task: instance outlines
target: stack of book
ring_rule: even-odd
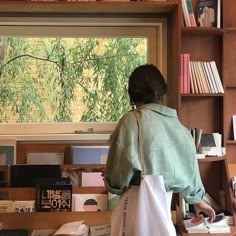
[[[217,215],[216,215],[215,219],[211,224],[208,220],[208,217],[205,218],[201,215],[191,219],[185,220],[184,221],[185,229],[186,229],[188,233],[230,233],[230,228],[225,219],[225,215],[222,213]]]
[[[224,93],[224,89],[221,80],[215,61],[190,61],[190,55],[187,53],[182,53],[181,56],[181,93],[184,94],[192,93],[196,94],[203,93]]]

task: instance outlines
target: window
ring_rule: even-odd
[[[142,18],[81,18],[77,19],[71,18],[15,18],[6,19],[0,28],[1,36],[0,67],[1,77],[0,122],[7,123],[41,123],[54,125],[59,122],[76,123],[81,122],[117,122],[122,115],[129,109],[129,103],[127,91],[127,81],[132,70],[137,66],[146,62],[156,64],[166,77],[166,23],[164,19]]]

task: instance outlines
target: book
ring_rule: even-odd
[[[219,93],[224,93],[224,90],[221,80],[217,67],[215,61],[211,61],[210,63],[209,61],[214,77],[218,90]]]
[[[5,213],[12,212],[13,205],[13,201],[11,200],[0,200],[0,213]]]
[[[71,211],[72,207],[72,185],[70,184],[54,184],[50,183],[48,184],[37,184],[36,189],[36,211],[45,212],[56,212]]]
[[[108,195],[106,194],[72,194],[72,211],[107,211],[108,209]]]
[[[236,115],[232,115],[232,119],[233,131],[234,140],[236,140]]]
[[[107,224],[105,225],[100,225],[90,226],[90,236],[110,236],[111,232],[111,225]]]
[[[102,172],[82,172],[81,175],[81,186],[84,187],[102,187],[106,186],[104,184],[103,175],[102,177]]]
[[[202,153],[204,153],[208,156],[221,156],[223,155],[222,150],[222,135],[218,133],[203,133],[201,137],[201,142],[200,140],[201,145]]]
[[[225,219],[225,217],[224,213],[223,213],[216,215],[216,216],[213,222],[211,223],[207,220],[209,219],[208,217],[204,218],[204,216],[200,215],[191,219],[184,220],[185,229],[186,229],[188,233],[230,233],[230,228]]]
[[[35,210],[35,200],[20,201],[18,200],[19,201],[14,201],[13,204],[12,211],[15,212],[21,213],[24,212],[34,212]]]
[[[18,164],[16,165],[10,165],[10,186],[13,187],[35,187],[38,179],[47,178],[60,178],[61,176],[61,169],[60,165],[32,165],[22,164]]]
[[[0,236],[28,236],[28,232],[29,233],[27,229],[1,229],[0,232]]]
[[[48,164],[60,165],[64,164],[64,153],[27,153],[27,164],[38,165],[43,164],[47,165]]]
[[[191,24],[188,12],[187,5],[185,0],[181,0],[182,8],[182,10],[184,18],[185,26],[187,27],[191,27]]]
[[[16,139],[0,139],[0,153],[5,154],[5,155],[1,160],[1,165],[11,165],[16,163]]]
[[[107,159],[108,149],[109,151],[109,146],[71,146],[71,160],[72,164],[105,164]]]
[[[190,22],[191,27],[195,27],[197,26],[195,16],[193,11],[192,0],[184,0],[186,1],[187,11]]]
[[[198,0],[197,7],[198,22],[201,28],[202,27],[219,27],[220,29],[221,8],[221,4],[220,0]]]
[[[30,236],[53,236],[53,235],[56,231],[56,229],[35,229],[31,232]]]
[[[66,235],[81,236],[88,236],[89,232],[89,228],[85,223],[84,225],[84,221],[74,221],[76,222],[71,222],[63,224],[54,234],[54,236]]]

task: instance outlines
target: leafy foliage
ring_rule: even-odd
[[[79,121],[91,121],[95,122],[112,121],[116,121],[128,110],[129,104],[127,89],[127,84],[128,78],[132,70],[139,65],[146,62],[146,39],[140,38],[75,38],[71,39],[65,38],[1,38],[0,45],[0,79],[0,122],[7,122],[14,117],[17,122],[70,122],[77,121],[73,119],[72,103],[78,99],[78,94],[75,88],[80,88],[82,93],[85,110]]]

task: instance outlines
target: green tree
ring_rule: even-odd
[[[76,98],[75,88],[78,86],[82,89],[83,99],[86,109],[80,121],[91,121],[95,122],[110,121],[117,121],[129,108],[129,104],[127,90],[127,80],[132,70],[137,66],[146,62],[147,58],[146,49],[146,40],[141,38],[76,38],[72,39],[64,38],[42,38],[38,39],[26,38],[1,38],[0,46],[0,122],[8,122],[11,115],[15,116],[18,122],[72,122],[72,113],[71,104]],[[10,108],[10,115],[5,111]]]

